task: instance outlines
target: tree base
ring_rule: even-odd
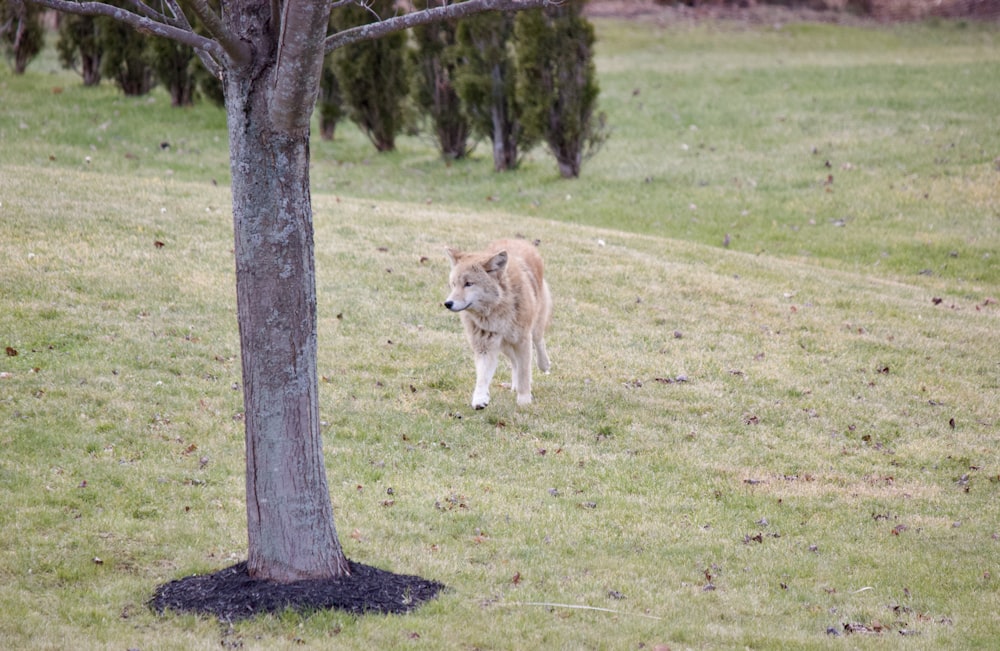
[[[319,580],[304,580],[286,584],[251,578],[247,571],[247,562],[242,562],[209,575],[196,575],[169,582],[158,587],[148,605],[160,615],[167,610],[186,613],[209,614],[227,622],[251,618],[260,614],[279,612],[288,609],[300,611],[336,609],[356,614],[395,614],[408,612],[434,597],[445,588],[444,584],[414,576],[397,574],[348,560],[351,574],[337,579]]]

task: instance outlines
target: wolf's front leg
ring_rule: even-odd
[[[476,383],[474,392],[472,398],[471,404],[474,409],[483,409],[489,404],[490,398],[489,387],[491,383],[498,365],[498,351],[493,350],[483,353],[476,353],[475,359],[476,373]]]

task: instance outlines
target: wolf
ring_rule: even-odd
[[[451,264],[449,279],[450,293],[443,306],[459,314],[475,358],[476,382],[471,401],[473,409],[484,409],[490,402],[490,384],[497,368],[499,352],[509,357],[512,368],[512,388],[516,393],[518,406],[531,404],[531,356],[534,348],[539,369],[548,374],[550,365],[543,336],[551,322],[552,300],[549,287],[545,279],[543,262],[536,246],[523,239],[504,239],[492,242],[483,251],[465,252],[447,246],[445,250]]]

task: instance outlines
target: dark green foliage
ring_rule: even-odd
[[[37,56],[44,44],[44,35],[40,20],[41,9],[36,5],[18,0],[0,0],[0,33],[2,33],[2,43],[5,56],[12,64],[14,74],[23,74],[31,60]]]
[[[149,92],[155,84],[154,69],[154,59],[149,43],[151,38],[143,35],[122,23],[109,18],[102,17],[97,19],[99,23],[100,38],[104,54],[102,62],[102,74],[111,79],[128,96],[141,96]]]
[[[221,80],[215,77],[196,59],[193,64],[193,74],[196,84],[198,92],[195,98],[204,97],[218,107],[224,107],[225,101],[224,92]]]
[[[406,32],[397,32],[373,41],[366,41],[339,49],[334,56],[337,77],[350,117],[370,139],[378,151],[392,151],[395,147],[395,137],[402,131],[404,122],[403,103],[408,92],[405,54]],[[373,0],[365,6],[350,4],[335,10],[331,20],[338,29],[376,22],[379,18],[394,15],[396,0]]]
[[[103,50],[100,40],[99,21],[94,17],[69,14],[61,14],[59,26],[59,38],[57,44],[60,62],[64,68],[73,70],[80,74],[85,86],[97,86],[101,80],[101,65]]]
[[[170,94],[172,106],[190,106],[200,94],[221,107],[224,102],[221,83],[208,72],[196,57],[193,49],[167,39],[141,35],[107,18],[101,18],[64,14],[60,20],[58,47],[60,61],[65,68],[76,70],[83,78],[84,86],[98,85],[103,74],[110,76],[125,93],[131,95],[143,95],[156,83],[162,83]],[[200,25],[195,17],[191,14],[189,18],[197,31]]]
[[[316,108],[319,112],[319,121],[321,136],[324,140],[333,140],[337,124],[343,116],[343,98],[336,75],[333,55],[327,55],[321,74],[320,87]]]
[[[167,39],[154,37],[149,39],[149,49],[157,81],[165,86],[171,97],[171,104],[176,107],[193,105],[197,85],[194,72],[197,68],[202,67],[200,62],[194,54],[193,48]]]
[[[522,126],[515,90],[515,67],[511,49],[511,41],[514,35],[514,14],[491,12],[461,20],[457,31],[458,51],[460,66],[456,82],[456,86],[475,133],[491,139],[493,146],[494,168],[498,171],[515,169],[519,161],[519,152],[528,150],[535,142]]]
[[[581,12],[585,3],[581,0],[572,1],[538,10],[523,12],[516,19],[518,81],[517,95],[522,107],[522,121],[529,134],[544,141],[556,159],[562,176],[568,178],[578,177],[585,154],[594,152],[606,138],[602,116],[594,115],[599,90],[593,61],[594,29]]]
[[[430,119],[440,151],[446,159],[460,159],[467,155],[471,126],[462,109],[462,104],[455,86],[457,71],[457,23],[451,20],[413,28],[415,48],[410,51],[411,69],[413,73],[411,81],[412,95],[420,111]],[[448,4],[446,0],[418,0],[414,2],[415,9],[424,9]]]

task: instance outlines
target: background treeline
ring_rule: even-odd
[[[49,11],[24,0],[0,0],[0,39],[3,51],[15,74],[23,74],[29,64],[45,47],[47,30],[57,32],[56,46],[60,62],[64,68],[74,70],[80,75],[85,86],[96,86],[104,79],[109,79],[127,95],[134,96],[144,95],[159,83],[166,88],[174,106],[188,106],[200,97],[206,97],[221,105],[223,100],[220,83],[205,72],[192,49],[162,38],[141,34],[108,17],[80,16]],[[105,4],[131,9],[133,5],[125,0],[101,0]],[[201,27],[193,14],[189,18],[197,29]]]
[[[598,87],[593,61],[594,29],[582,12],[586,2],[578,0],[540,10],[515,13],[493,13],[420,27],[338,50],[325,61],[317,110],[321,136],[332,140],[339,122],[347,118],[364,132],[378,151],[392,151],[398,134],[429,133],[445,160],[464,159],[478,142],[490,142],[496,171],[516,169],[524,154],[540,143],[554,156],[561,176],[578,177],[583,161],[597,150],[608,135],[603,116],[597,112]],[[58,31],[57,46],[60,64],[79,73],[86,87],[109,80],[128,96],[144,95],[159,83],[169,94],[173,106],[183,107],[205,98],[222,106],[224,99],[219,81],[208,74],[191,48],[158,37],[144,36],[108,18],[56,14],[51,28]],[[0,27],[4,28],[4,50],[18,75],[41,50],[46,39],[39,8],[20,0],[0,0]],[[373,0],[365,5],[345,5],[331,14],[331,31],[339,31],[396,14],[396,0]],[[413,0],[414,8],[421,9],[448,4],[444,0]],[[108,0],[125,8],[127,0]]]
[[[885,21],[905,21],[932,18],[1000,18],[1000,0],[648,0],[658,6],[683,6],[709,9],[716,7],[752,8],[758,6],[773,6],[833,13],[844,12]],[[636,0],[639,4],[645,0]]]

